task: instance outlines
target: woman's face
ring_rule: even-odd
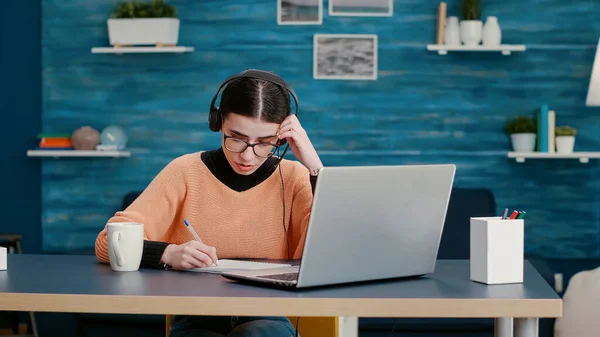
[[[267,159],[256,155],[252,147],[248,146],[243,152],[237,153],[228,149],[242,148],[246,145],[238,140],[246,141],[251,144],[262,143],[276,144],[279,124],[266,122],[253,117],[244,116],[233,113],[229,113],[224,120],[222,128],[223,137],[222,142],[224,153],[230,165],[237,174],[244,175],[249,175],[256,171]],[[255,146],[255,152],[265,156],[273,148],[265,144]],[[225,139],[230,137],[235,139]]]

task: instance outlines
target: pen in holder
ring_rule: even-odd
[[[523,283],[524,252],[524,219],[502,219],[502,217],[474,217],[470,219],[470,278],[472,281],[489,284]]]

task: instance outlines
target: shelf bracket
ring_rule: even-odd
[[[523,157],[516,157],[515,159],[517,163],[523,163],[525,162],[525,158]]]
[[[447,55],[447,50],[438,50],[438,54],[441,55]]]
[[[580,163],[587,163],[589,162],[589,158],[584,157],[580,157],[579,159]]]
[[[502,50],[502,55],[511,55],[511,51],[509,50]]]

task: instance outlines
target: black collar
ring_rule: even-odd
[[[249,175],[241,175],[236,173],[232,168],[226,158],[222,146],[221,148],[214,150],[202,152],[201,159],[215,177],[224,184],[230,188],[239,192],[247,190],[259,184],[265,180],[275,171],[278,158],[270,157],[256,171]]]

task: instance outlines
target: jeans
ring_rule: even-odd
[[[173,316],[171,323],[171,327],[169,337],[270,337],[292,337],[296,336],[296,331],[294,327],[287,317],[261,317],[229,316]]]

